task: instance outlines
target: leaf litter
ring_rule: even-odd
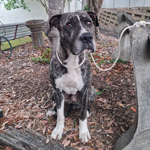
[[[0,132],[5,132],[7,125],[11,125],[19,129],[23,127],[34,130],[48,137],[49,137],[56,124],[56,119],[53,117],[47,117],[46,114],[47,110],[53,106],[53,102],[51,100],[52,90],[52,86],[49,80],[48,72],[49,64],[47,63],[38,63],[32,61],[32,57],[39,57],[46,48],[49,48],[49,43],[48,39],[45,39],[45,47],[40,49],[32,48],[31,43],[25,45],[13,50],[12,56],[8,59],[6,59],[9,54],[9,50],[4,52],[0,51],[0,107],[3,111],[4,117],[0,119]],[[95,66],[93,62],[91,62],[92,70],[92,85],[96,90],[98,94],[96,100],[90,104],[91,115],[88,119],[88,126],[91,137],[91,140],[83,145],[79,139],[79,116],[80,110],[73,110],[71,115],[65,119],[65,127],[64,134],[59,142],[65,146],[69,146],[68,145],[80,150],[112,150],[116,141],[132,124],[136,110],[135,86],[132,62],[121,63],[123,62],[118,62],[112,70],[105,72],[100,72]],[[100,67],[107,68],[111,66],[112,62],[111,54],[115,51],[118,43],[118,40],[112,37],[109,37],[101,34],[101,39],[96,42],[97,47],[96,52],[93,56]],[[49,143],[49,138],[47,138],[46,143]]]

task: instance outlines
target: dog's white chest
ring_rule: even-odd
[[[68,73],[63,75],[59,78],[55,80],[56,86],[58,89],[62,91],[62,89],[65,93],[69,94],[73,94],[73,95],[77,93],[77,91],[80,91],[83,87],[83,82],[80,68],[79,67],[77,68],[66,69],[68,70]],[[77,56],[70,54],[67,60],[66,59],[67,65],[68,66],[77,66],[78,64],[78,56]]]

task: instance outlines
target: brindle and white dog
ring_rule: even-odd
[[[81,109],[80,113],[79,124],[79,137],[83,142],[87,142],[91,138],[88,130],[87,123],[87,118],[89,115],[89,102],[93,101],[96,96],[96,92],[91,86],[91,67],[88,56],[87,56],[86,52],[95,52],[95,42],[93,36],[93,23],[95,26],[99,26],[97,17],[95,13],[90,11],[91,12],[78,12],[61,14],[53,16],[49,21],[50,31],[54,25],[58,30],[60,35],[60,39],[57,51],[58,51],[58,55],[61,61],[66,67],[63,66],[58,60],[56,50],[51,57],[50,68],[49,74],[51,83],[54,89],[53,94],[53,98],[56,105],[52,109],[48,110],[47,115],[49,116],[54,115],[57,111],[57,123],[55,128],[52,132],[51,136],[54,140],[55,138],[61,139],[64,127],[64,122],[65,118],[64,113],[64,102],[66,101],[70,103],[78,103]],[[83,64],[79,67],[73,68],[78,65],[83,61],[84,57],[85,52],[85,60]]]

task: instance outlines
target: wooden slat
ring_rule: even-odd
[[[146,8],[142,9],[132,9],[134,10],[126,9],[101,9],[99,18],[100,24],[104,25],[106,29],[107,28],[108,29],[117,27],[118,23],[117,14],[118,11],[123,11],[132,16],[135,20],[139,21],[141,20],[148,21],[149,23],[150,17],[150,8]],[[116,29],[117,31],[117,28]]]
[[[19,38],[27,36],[30,36],[31,34],[31,32],[25,32],[27,33],[19,34],[16,35],[16,39]],[[12,35],[9,35],[9,37],[5,37],[9,40],[13,40],[14,38],[14,36],[15,34]],[[6,41],[3,37],[1,40],[2,42]]]
[[[32,35],[31,34],[31,32],[27,32],[23,34],[19,34],[15,37],[18,38],[28,36]]]
[[[12,23],[10,24],[4,24],[5,27],[15,26],[18,25],[25,25],[25,23]],[[2,26],[1,24],[0,27]]]
[[[18,29],[24,29],[28,30],[30,29],[25,26],[18,26],[17,30]]]
[[[23,37],[29,35],[31,35],[31,33],[29,29],[29,27],[28,29],[25,25],[25,23],[15,23],[11,24],[4,24],[5,29],[6,33],[6,38],[9,40],[13,40],[15,37],[16,26],[19,26],[17,27],[16,38],[18,38]],[[0,26],[0,30],[3,30],[3,26],[1,24]],[[1,40],[4,41],[6,40],[2,38]]]

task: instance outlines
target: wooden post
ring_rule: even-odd
[[[114,150],[149,150],[150,146],[150,116],[149,118],[150,110],[150,58],[150,43],[149,41],[150,37],[149,32],[150,34],[150,30],[144,27],[135,27],[131,30],[128,30],[128,32],[124,32],[123,39],[120,44],[121,46],[121,51],[122,53],[124,49],[124,54],[126,54],[130,52],[128,56],[129,57],[122,57],[123,59],[121,60],[126,60],[123,58],[130,58],[130,53],[132,56],[133,67],[136,89],[136,98],[137,102],[136,113],[135,117],[134,122],[130,128],[117,140]],[[135,22],[135,20],[125,13],[120,13],[119,15],[118,13],[119,27],[120,34],[124,28],[128,25],[133,25]],[[126,47],[127,43],[124,39],[128,39],[129,43],[129,47]]]

